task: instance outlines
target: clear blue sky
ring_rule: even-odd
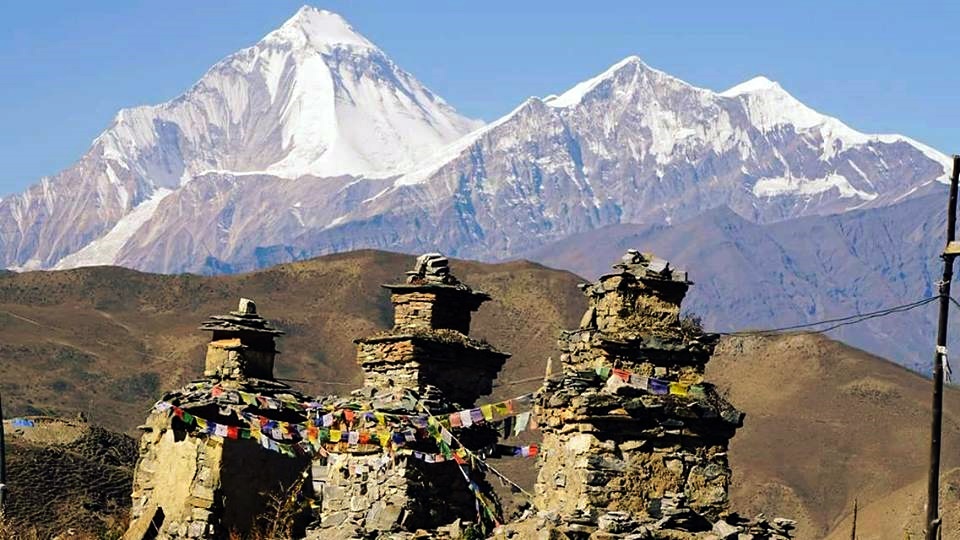
[[[649,64],[699,86],[721,90],[761,73],[775,80],[807,104],[866,132],[900,132],[949,153],[960,152],[960,1],[903,1],[699,2],[486,0],[481,1],[331,1],[312,4],[339,13],[401,65],[466,115],[491,120],[507,112],[528,96],[558,93],[628,55],[637,54]],[[217,60],[254,42],[292,15],[304,3],[279,0],[52,1],[4,2],[0,19],[0,193],[14,192],[71,164],[85,152],[93,138],[108,125],[118,108],[167,101],[185,90]]]

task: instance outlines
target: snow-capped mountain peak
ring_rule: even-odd
[[[763,76],[757,76],[718,94],[723,97],[740,100],[744,103],[747,114],[752,123],[763,132],[772,131],[782,126],[790,125],[797,131],[810,130],[823,140],[823,156],[828,158],[840,150],[862,145],[872,142],[889,144],[902,143],[912,146],[943,167],[944,175],[948,169],[949,160],[947,156],[924,144],[903,135],[891,134],[865,134],[850,127],[838,119],[821,113],[809,107],[789,93],[778,83]]]
[[[758,76],[718,94],[723,97],[742,100],[745,104],[751,122],[763,131],[770,131],[781,125],[789,124],[799,130],[807,129],[829,123],[837,132],[853,132],[853,130],[835,119],[822,114],[808,107],[789,93],[778,83],[763,76]]]
[[[64,265],[114,263],[124,244],[162,208],[161,200],[175,199],[180,190],[207,173],[272,176],[288,179],[353,177],[382,178],[402,174],[414,164],[483,124],[462,116],[393,61],[337,14],[307,6],[252,46],[233,53],[216,64],[180,96],[162,104],[122,109],[78,164],[19,197],[0,202],[0,224],[8,218],[24,237],[0,246],[6,266],[49,268],[64,258]]]
[[[127,109],[117,116],[114,125],[96,141],[103,143],[105,157],[129,164],[155,186],[173,188],[206,171],[263,172],[289,178],[305,176],[391,176],[480,125],[460,115],[390,59],[337,14],[307,6],[252,47],[236,52],[215,65],[182,96],[162,105]]]
[[[647,67],[638,56],[631,55],[616,63],[603,72],[596,76],[578,83],[562,94],[550,96],[543,101],[551,107],[562,108],[573,106],[579,104],[588,93],[604,82],[609,80],[622,69],[630,67]]]
[[[761,75],[744,82],[736,85],[727,90],[719,93],[726,97],[734,97],[739,95],[769,90],[782,89],[778,82],[770,80],[766,77]]]
[[[304,6],[292,17],[279,28],[266,36],[263,41],[267,43],[275,42],[288,43],[298,47],[311,47],[321,50],[330,50],[337,47],[347,47],[377,49],[377,47],[354,29],[349,23],[338,14],[310,6]]]

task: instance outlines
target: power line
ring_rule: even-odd
[[[715,334],[729,336],[765,335],[794,330],[798,330],[815,327],[827,324],[833,325],[822,329],[809,331],[809,333],[824,333],[844,326],[861,323],[867,320],[888,316],[897,313],[909,311],[936,301],[941,297],[937,295],[906,304],[896,306],[870,312],[814,322],[769,329],[728,332],[715,332]],[[951,298],[959,308],[960,304]]]

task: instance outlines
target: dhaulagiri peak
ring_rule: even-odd
[[[375,45],[358,32],[339,14],[304,4],[295,14],[276,30],[267,35],[263,41],[280,41],[292,44],[296,46],[312,46],[319,49],[330,49],[344,46],[354,48],[379,49]]]

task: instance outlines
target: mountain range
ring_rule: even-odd
[[[905,136],[864,134],[801,103],[773,81],[760,76],[721,92],[698,88],[631,57],[557,95],[528,99],[503,117],[486,124],[462,116],[336,14],[306,6],[261,41],[218,62],[184,94],[164,104],[122,110],[76,165],[0,202],[0,263],[16,271],[113,264],[161,273],[234,273],[361,247],[410,252],[435,251],[487,261],[529,257],[590,275],[601,269],[576,265],[577,252],[629,238],[642,250],[652,246],[692,268],[694,279],[707,278],[692,305],[720,330],[793,324],[912,301],[931,292],[941,219],[939,198],[949,162],[945,155]],[[856,344],[922,370],[920,357],[929,336],[925,319],[910,318],[910,337],[901,335],[903,321],[880,320],[867,331],[842,335]]]

